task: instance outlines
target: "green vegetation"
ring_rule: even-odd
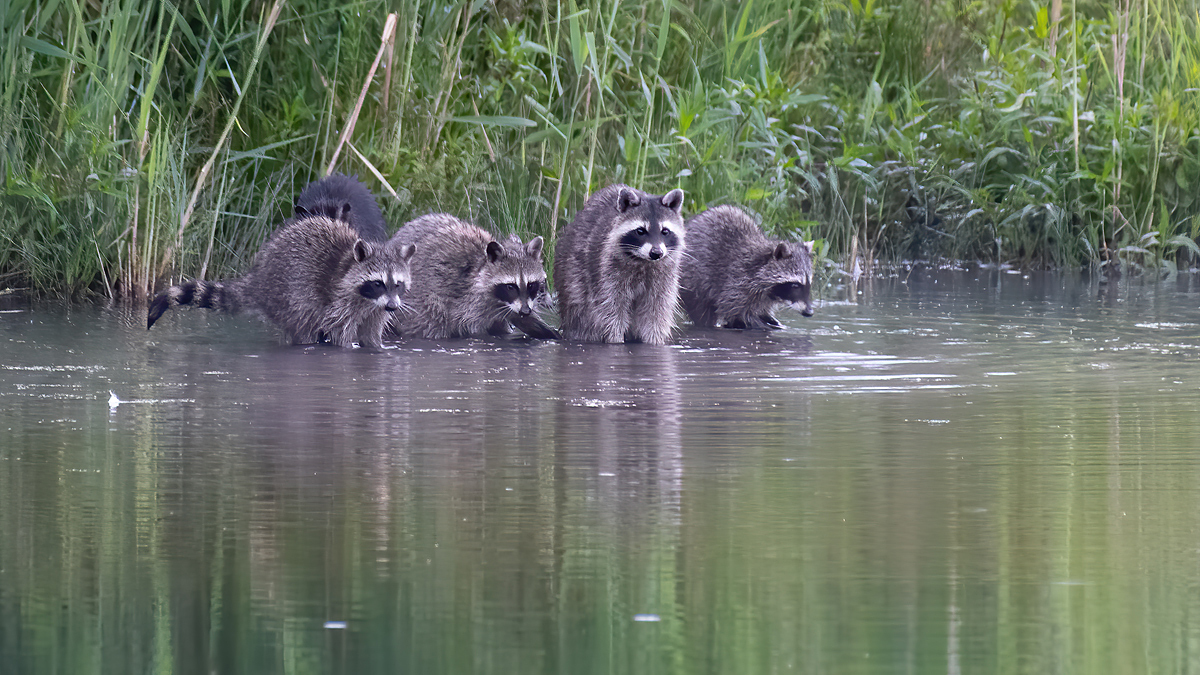
[[[1200,254],[1200,36],[1197,0],[986,2],[951,0],[745,0],[739,4],[677,0],[636,5],[592,0],[361,1],[332,8],[315,1],[4,0],[0,7],[0,286],[25,285],[47,292],[143,295],[170,275],[219,277],[242,269],[306,182],[333,168],[362,177],[382,196],[392,226],[429,209],[447,210],[498,230],[549,235],[599,186],[621,180],[654,191],[683,187],[689,212],[720,202],[745,203],[779,233],[813,237],[831,262],[954,258],[1034,266],[1125,265],[1172,271]]]

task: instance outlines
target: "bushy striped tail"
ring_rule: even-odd
[[[172,306],[189,305],[233,313],[238,310],[238,302],[231,288],[224,283],[199,280],[193,280],[170,288],[156,296],[149,305],[147,328],[151,328],[158,319]]]

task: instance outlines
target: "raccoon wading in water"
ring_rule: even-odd
[[[676,323],[680,265],[684,255],[684,228],[681,213],[684,192],[676,188],[663,196],[651,195],[624,185],[611,185],[594,194],[560,235],[555,250],[554,277],[564,338],[583,341],[618,343],[623,341],[667,344]]]
[[[684,261],[680,280],[682,301],[691,321],[699,327],[752,328],[782,328],[772,313],[779,305],[790,304],[807,317],[812,315],[811,288],[813,272],[812,261],[812,242],[788,242],[769,240],[748,213],[734,206],[718,206],[688,219],[686,224],[689,240],[688,259]]]
[[[487,231],[447,214],[438,213],[420,217],[401,227],[390,241],[416,245],[422,252],[412,262],[412,282],[407,299],[410,308],[394,317],[393,328],[402,335],[429,338],[449,338],[488,334],[508,335],[515,325],[532,338],[558,338],[558,333],[539,318],[546,300],[546,275],[542,259],[543,239],[539,235],[526,244],[514,235],[503,242],[496,241]]]
[[[225,282],[189,281],[158,294],[149,305],[148,329],[172,306],[191,305],[233,313],[244,311],[255,313],[284,330],[293,344],[313,343],[324,337],[337,346],[349,347],[357,340],[361,346],[379,347],[390,316],[400,308],[410,279],[409,263],[416,247],[393,242],[374,244],[364,241],[346,224],[320,215],[285,222],[261,248],[251,269],[242,278]]]
[[[374,196],[366,186],[355,178],[338,173],[333,173],[307,185],[294,202],[294,212],[296,220],[313,216],[322,216],[348,224],[363,240],[373,243],[382,243],[387,240],[386,225],[382,212]]]

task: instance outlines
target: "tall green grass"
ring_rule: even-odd
[[[228,275],[242,270],[305,183],[333,168],[362,177],[381,197],[392,227],[432,209],[448,210],[498,230],[553,237],[592,191],[617,180],[655,191],[683,187],[689,212],[727,201],[749,206],[779,235],[813,237],[831,262],[962,259],[1042,267],[1095,265],[1167,272],[1196,261],[1200,219],[1200,45],[1197,0],[1066,1],[1055,24],[1049,2],[962,3],[950,0],[746,0],[740,3],[537,0],[447,2],[366,0],[331,8],[320,2],[7,0],[0,10],[0,284],[68,294],[95,293],[141,297],[172,277]],[[389,12],[396,15],[391,40],[380,42]]]

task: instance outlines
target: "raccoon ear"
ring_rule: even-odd
[[[297,219],[307,217],[312,215],[305,208],[298,203],[294,203],[294,214]]]
[[[617,200],[617,211],[623,213],[631,207],[640,205],[640,197],[630,188],[622,186],[619,190]]]
[[[813,253],[814,242],[815,241],[811,240],[803,243],[803,245],[807,250],[810,255]]]
[[[499,242],[491,241],[486,245],[486,251],[489,262],[494,263],[500,258],[504,256],[505,252],[503,247]]]
[[[345,203],[342,208],[340,215],[340,220],[348,223],[350,219],[351,207],[350,203]]]
[[[781,242],[774,248],[773,255],[774,259],[778,260],[788,258],[792,256],[792,252],[786,243]]]
[[[402,260],[410,260],[416,251],[416,244],[409,244],[407,245],[402,245],[399,249],[399,255]]]
[[[662,197],[661,202],[663,206],[669,208],[677,213],[681,212],[684,194],[681,189],[675,188]]]
[[[353,247],[353,254],[356,262],[361,262],[371,256],[373,252],[371,245],[362,239],[357,239]]]
[[[537,236],[526,244],[526,252],[536,259],[540,259],[543,248],[544,242],[543,238],[541,236]]]

